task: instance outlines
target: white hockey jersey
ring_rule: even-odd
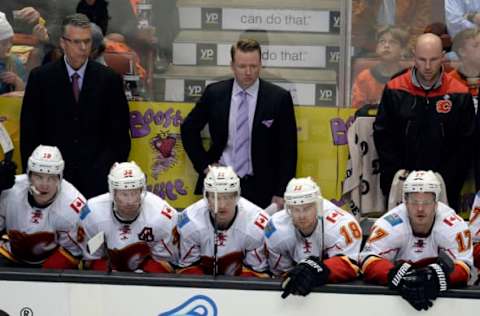
[[[119,271],[134,271],[141,268],[142,263],[150,256],[157,261],[167,261],[175,265],[178,257],[178,248],[176,235],[177,211],[161,198],[150,192],[146,192],[139,216],[131,223],[124,223],[115,217],[113,210],[113,203],[110,193],[106,193],[88,200],[80,215],[80,224],[78,237],[84,251],[84,259],[91,260],[105,258],[107,249],[113,267]],[[91,255],[88,250],[87,245],[88,241],[100,232],[104,233],[104,244]]]
[[[28,192],[30,184],[27,174],[16,176],[15,184],[11,189],[3,191],[0,196],[0,231],[6,229],[9,240],[2,242],[0,251],[12,255],[15,259],[32,264],[40,264],[52,254],[59,245],[75,256],[81,255],[81,249],[75,241],[76,229],[79,218],[79,213],[85,203],[85,198],[74,186],[65,180],[61,181],[61,188],[53,202],[46,208],[32,207],[28,200]]]
[[[480,243],[480,190],[476,195],[473,204],[470,216],[469,222],[469,226],[472,233],[472,239],[474,244]]]
[[[439,201],[434,224],[431,233],[425,237],[418,237],[414,235],[411,227],[406,206],[403,203],[394,208],[376,221],[372,229],[372,232],[364,248],[360,254],[360,259],[362,263],[371,255],[384,258],[392,262],[403,261],[407,261],[415,263],[431,260],[437,258],[440,250],[445,252],[456,262],[460,263],[462,266],[467,265],[467,270],[471,269],[473,263],[470,231],[464,220],[456,214],[454,210]]]
[[[344,255],[356,262],[360,251],[362,236],[362,232],[360,227],[353,215],[339,208],[335,205],[327,200],[323,198],[324,212],[324,218],[320,217],[314,232],[309,237],[304,237],[294,226],[291,216],[284,210],[276,213],[272,216],[265,229],[265,233],[268,256],[268,262],[272,273],[277,276],[292,269],[299,261],[310,256],[316,256],[323,259],[339,255]]]
[[[258,272],[263,272],[268,269],[264,243],[264,229],[269,219],[268,215],[257,206],[244,198],[240,198],[237,204],[237,212],[232,224],[228,229],[218,231],[216,237],[208,208],[207,202],[203,199],[190,206],[179,215],[178,230],[180,237],[180,259],[179,263],[181,267],[187,267],[199,263],[206,274],[212,274],[214,259],[214,238],[217,244],[217,255],[218,273],[228,275],[239,275],[242,269],[242,264]]]
[[[379,161],[378,154],[373,139],[373,124],[376,117],[363,117],[361,116],[356,118],[352,125],[348,129],[347,134],[349,153],[349,159],[347,163],[347,167],[346,176],[343,185],[343,193],[348,199],[350,209],[357,219],[366,217],[371,213],[385,213],[384,201],[384,197],[380,187],[380,180]]]

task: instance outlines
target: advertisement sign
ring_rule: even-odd
[[[340,11],[291,9],[265,9],[243,8],[210,8],[188,7],[179,7],[179,20],[181,29],[223,30],[249,30],[256,29],[266,31],[302,32],[319,33],[339,33],[340,25]]]
[[[0,281],[0,309],[11,316],[68,316],[102,316],[106,315],[125,316],[137,315],[148,316],[217,316],[276,315],[290,316],[305,315],[317,315],[319,311],[324,315],[348,316],[355,315],[384,316],[387,310],[390,316],[409,315],[417,313],[407,302],[398,295],[377,295],[326,293],[313,292],[306,297],[292,296],[282,299],[279,291],[260,291],[252,289],[242,290],[150,286],[57,283],[35,282]],[[479,299],[438,298],[427,312],[422,312],[426,315],[447,316],[454,314],[465,316],[478,314],[480,303]]]
[[[267,67],[306,68],[327,68],[335,69],[338,64],[338,47],[318,45],[262,45],[262,64]],[[184,43],[173,43],[173,64],[178,65],[188,65],[229,66],[231,61],[230,54],[231,43],[225,44]],[[327,61],[327,51],[329,55]]]

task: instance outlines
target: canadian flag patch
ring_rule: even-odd
[[[161,212],[161,214],[168,218],[169,219],[171,219],[173,215],[173,210],[167,207],[168,208],[164,208]]]
[[[85,205],[85,201],[84,201],[79,197],[77,197],[70,205],[71,208],[77,213],[81,212],[80,211],[83,207]]]

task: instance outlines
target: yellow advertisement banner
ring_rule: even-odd
[[[183,148],[180,135],[180,124],[193,107],[191,103],[166,103],[132,102],[130,106],[130,117],[132,140],[131,160],[135,160],[147,174],[147,181],[149,190],[168,200],[174,207],[185,208],[202,197],[193,195],[197,175]],[[298,128],[299,152],[297,176],[312,176],[319,184],[325,197],[332,199],[340,199],[341,191],[341,182],[345,172],[348,149],[346,145],[346,130],[353,111],[349,109],[306,107],[299,106],[295,108]]]
[[[20,141],[20,121],[19,123],[22,100],[21,98],[5,97],[0,97],[0,121],[4,125],[12,140],[14,147],[14,152],[13,159],[19,167],[17,170],[19,173],[22,169],[21,166],[20,149],[19,145]],[[4,157],[3,152],[0,147],[0,160],[3,160]]]
[[[148,189],[158,195],[164,198],[176,208],[185,208],[202,197],[193,194],[197,176],[183,148],[180,133],[180,124],[194,106],[190,103],[131,102],[130,107],[130,116],[132,143],[132,148],[129,159],[137,162],[142,168],[147,176]],[[341,195],[341,182],[344,176],[348,151],[346,144],[346,128],[354,110],[349,109],[297,106],[296,113],[298,132],[298,155],[297,176],[311,176],[318,182],[325,197],[331,199],[339,199]],[[20,136],[19,120],[22,99],[17,98],[0,97],[0,118],[12,138],[15,147],[14,159],[19,166],[18,171],[22,170],[20,164],[19,136]],[[3,153],[0,153],[0,159],[3,159]]]

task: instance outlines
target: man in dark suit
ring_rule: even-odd
[[[63,154],[66,165],[63,176],[88,198],[108,191],[107,175],[114,162],[127,160],[130,149],[129,120],[129,108],[124,92],[122,79],[110,69],[88,59],[91,49],[92,38],[90,22],[84,14],[75,14],[66,17],[63,23],[63,32],[60,44],[64,52],[64,57],[57,61],[35,69],[30,74],[22,105],[20,126],[21,130],[20,143],[23,168],[26,168],[28,158],[36,147],[40,144],[57,146]]]
[[[181,127],[183,145],[199,176],[195,192],[201,194],[203,180],[210,164],[231,165],[241,179],[241,195],[264,209],[274,201],[279,208],[283,207],[283,194],[289,180],[295,176],[297,159],[297,132],[292,98],[289,92],[259,78],[261,67],[261,48],[257,41],[249,39],[240,39],[231,49],[231,68],[235,78],[210,84],[200,99],[186,118]],[[211,147],[207,150],[203,147],[200,132],[208,123],[211,139]]]

